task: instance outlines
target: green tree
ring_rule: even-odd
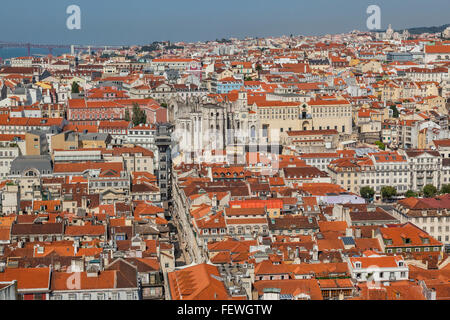
[[[430,184],[428,184],[424,186],[423,191],[425,197],[432,197],[436,195],[437,193],[437,188],[434,186]]]
[[[125,111],[125,117],[124,115],[125,121],[130,121],[130,113],[128,107]]]
[[[256,70],[258,71],[262,71],[262,66],[259,64],[256,65]]]
[[[383,199],[390,199],[396,195],[397,193],[397,189],[396,191],[395,187],[389,186],[385,186],[381,188],[381,194]]]
[[[135,127],[136,126],[140,124],[145,124],[146,122],[146,115],[145,111],[141,109],[137,103],[133,103],[133,107],[132,112],[133,112],[132,121]]]
[[[78,83],[74,81],[72,84],[71,88],[71,92],[74,93],[79,93],[80,91],[79,92],[79,87]]]
[[[373,197],[375,193],[374,189],[370,187],[366,186],[360,188],[360,193],[362,197],[368,200],[373,198]]]
[[[140,113],[140,123],[145,124],[147,120],[146,112],[142,109],[139,110],[141,110]]]
[[[168,104],[167,106],[167,103],[163,102],[160,104],[162,106],[160,107],[167,108]]]
[[[385,150],[385,144],[383,142],[379,141],[375,141],[375,145],[376,145],[380,148],[378,149]]]
[[[441,194],[446,194],[450,193],[450,184],[443,184],[440,191]]]
[[[393,106],[390,106],[390,108],[393,112],[393,116],[394,118],[398,118],[399,116],[399,112],[396,106],[395,105],[391,105]]]
[[[417,193],[413,192],[415,191],[409,190],[405,193],[405,197],[407,198],[412,197],[416,197],[418,196]]]
[[[247,76],[244,78],[244,81],[252,81],[253,79],[251,77]]]

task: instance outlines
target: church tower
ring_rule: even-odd
[[[247,92],[242,86],[240,90],[238,93],[238,111],[241,111],[246,110],[247,106]]]

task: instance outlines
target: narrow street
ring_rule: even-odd
[[[177,229],[177,235],[179,254],[177,258],[177,265],[181,265],[185,264],[188,265],[192,263],[201,263],[207,260],[204,258],[195,238],[193,231],[188,221],[186,216],[178,210],[176,202],[173,209],[170,213],[171,214],[175,225]]]

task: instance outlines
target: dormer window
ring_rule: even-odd
[[[361,268],[361,262],[356,262],[355,264],[355,268]]]

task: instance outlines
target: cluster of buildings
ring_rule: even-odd
[[[94,53],[76,52],[57,56],[7,58],[0,67],[0,299],[49,300],[205,300],[442,300],[450,298],[450,141],[449,118],[450,81],[450,42],[440,34],[402,35],[389,28],[385,33],[358,32],[312,37],[301,36],[233,39],[223,42],[171,43],[162,42]]]

